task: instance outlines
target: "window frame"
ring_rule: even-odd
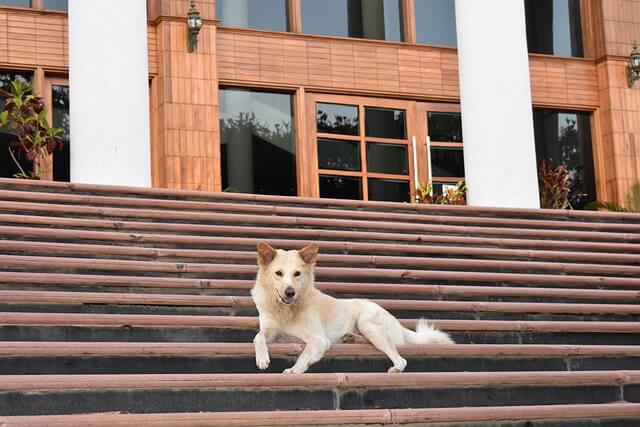
[[[312,197],[320,198],[320,188],[319,179],[320,175],[329,176],[341,176],[361,178],[362,187],[361,192],[363,201],[369,200],[368,179],[384,179],[406,181],[409,185],[410,194],[406,196],[408,201],[415,191],[414,178],[415,174],[411,132],[413,124],[413,106],[416,102],[401,100],[384,99],[369,97],[313,93],[307,95],[306,100],[307,140],[304,149],[308,151],[309,161],[305,166],[309,172],[312,181],[310,188]],[[360,146],[361,171],[348,171],[329,169],[320,169],[318,162],[317,139],[328,139],[358,142]],[[316,103],[326,103],[348,105],[358,105],[358,118],[359,136],[318,132],[316,124]],[[365,133],[365,111],[367,107],[379,108],[398,109],[405,111],[406,139],[367,137]],[[367,143],[380,143],[401,145],[406,147],[409,174],[396,174],[369,172],[367,162]]]

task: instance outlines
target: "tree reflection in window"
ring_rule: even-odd
[[[321,133],[329,133],[347,135],[359,135],[359,125],[358,108],[357,106],[333,104],[322,103],[318,103],[316,109],[317,131]]]

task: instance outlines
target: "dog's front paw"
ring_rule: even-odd
[[[304,372],[304,370],[297,368],[294,366],[295,367],[288,368],[283,371],[283,374],[299,374]]]
[[[388,373],[398,373],[403,372],[407,364],[407,363],[406,359],[402,358],[399,365],[395,365],[388,369]]]
[[[269,354],[262,354],[258,355],[257,353],[256,358],[256,363],[257,367],[261,370],[263,370],[267,369],[270,363],[270,359],[268,355]]]

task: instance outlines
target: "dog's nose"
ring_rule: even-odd
[[[295,294],[295,290],[291,287],[287,287],[284,292],[286,298],[292,298]]]

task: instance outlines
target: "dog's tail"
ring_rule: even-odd
[[[415,331],[404,328],[404,338],[406,344],[454,344],[454,341],[450,338],[448,334],[429,325],[425,319],[420,319]]]

